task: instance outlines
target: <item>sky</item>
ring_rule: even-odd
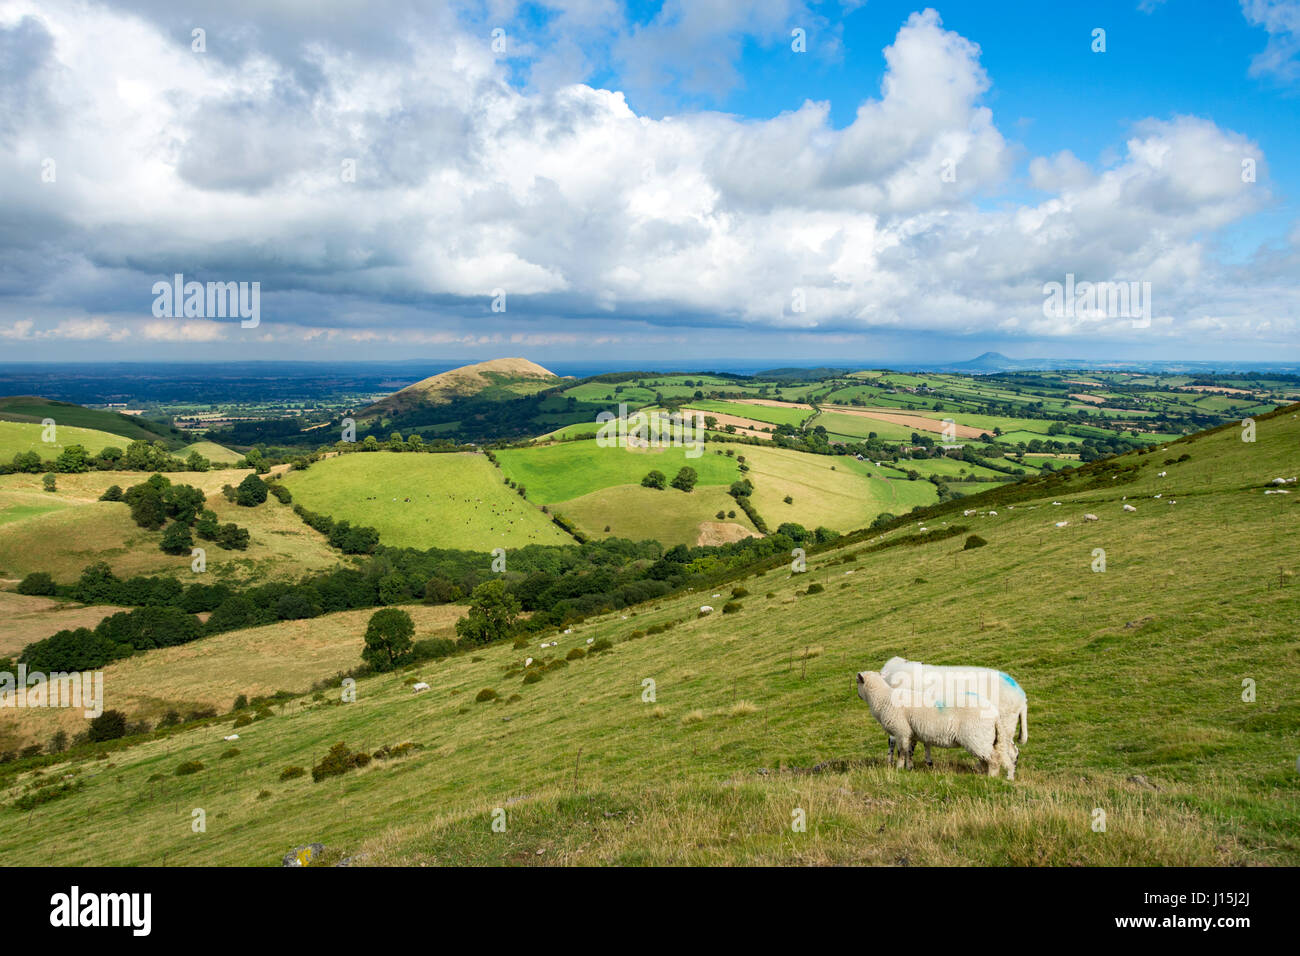
[[[487,359],[705,365],[716,356],[818,364],[957,361],[991,350],[1022,358],[1272,360],[1300,359],[1300,0],[941,3],[682,0],[424,3],[407,0],[0,0],[0,361]],[[249,318],[223,316],[205,296],[163,300],[178,275],[183,283],[237,283]],[[1107,283],[1097,299],[1053,297],[1053,288],[1079,290]]]

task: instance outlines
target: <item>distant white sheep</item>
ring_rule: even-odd
[[[1059,528],[1063,528],[1069,525],[1068,520],[1055,523],[1055,527]]]
[[[593,644],[595,640],[594,638],[587,638],[586,640],[586,644],[589,645]]]
[[[997,516],[998,512],[996,511],[992,511],[992,510],[988,512],[989,517],[990,516]]]
[[[976,514],[976,509],[968,509],[963,511],[963,517],[969,517]]]
[[[532,665],[534,659],[531,657],[527,657],[524,663],[524,666],[527,667]]]
[[[1084,517],[1085,521],[1095,521],[1099,520],[1098,516],[1094,514],[1090,513],[1085,513]]]
[[[894,700],[894,690],[878,672],[864,671],[857,675],[858,694],[867,704],[873,716],[897,742],[898,750],[897,766],[911,768],[915,742],[931,746],[964,748],[983,764],[989,776],[996,776],[1004,764],[1008,771],[1008,779],[1014,779],[1015,758],[1010,748],[1010,740],[999,734],[999,715],[989,702],[981,699],[962,706],[946,706],[943,700],[931,706],[899,706]]]
[[[1133,506],[1128,504],[1124,504],[1122,509],[1126,512],[1136,512],[1137,509]]]
[[[1163,478],[1167,476],[1167,472],[1163,471],[1159,473],[1158,473],[1157,477]]]
[[[1053,501],[1052,504],[1054,506],[1060,506],[1062,502],[1057,501]]]
[[[236,741],[240,739],[238,734],[232,734],[223,737],[223,740],[228,742],[232,741]]]
[[[421,681],[412,685],[412,692],[417,693],[429,690],[431,686],[426,682]]]
[[[704,605],[699,608],[699,614],[709,614],[713,612],[714,608],[708,605]]]
[[[1265,490],[1265,495],[1286,494],[1291,493],[1287,490],[1281,489],[1271,489],[1269,490]]]

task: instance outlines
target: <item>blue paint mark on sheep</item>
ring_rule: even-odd
[[[1009,675],[1003,672],[998,672],[1001,678],[1012,687],[1018,690],[1021,689],[1017,682]]]

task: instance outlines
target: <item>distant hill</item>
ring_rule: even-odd
[[[561,382],[561,378],[542,366],[523,358],[503,358],[460,367],[419,381],[372,404],[359,413],[359,418],[397,417],[423,407],[446,404],[458,399],[474,397],[485,399],[499,398],[506,399],[521,397]]]
[[[141,418],[104,410],[92,409],[71,403],[47,399],[35,396],[0,396],[0,420],[33,424],[40,424],[45,418],[53,419],[57,425],[102,431],[130,440],[162,441],[173,451],[189,441],[179,429]]]

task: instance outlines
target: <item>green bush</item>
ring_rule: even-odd
[[[40,596],[51,596],[57,594],[57,586],[51,575],[45,572],[32,572],[22,579],[17,588],[18,594]]]
[[[230,759],[239,755],[240,751],[237,747],[231,747],[222,753],[219,759]]]
[[[824,586],[819,583],[813,583],[808,586],[804,593],[810,595],[824,592]]]
[[[588,653],[594,653],[610,649],[613,645],[612,642],[604,638],[599,638],[588,648]]]
[[[493,700],[497,698],[497,692],[491,688],[484,688],[479,691],[475,698],[475,702],[484,702]]]
[[[739,612],[743,607],[740,603],[733,601],[727,601],[722,608],[722,614],[730,614]]]
[[[566,660],[576,660],[584,658],[586,656],[586,652],[583,648],[575,647],[570,650],[566,655]]]
[[[203,770],[204,766],[201,762],[195,761],[187,761],[178,765],[173,773],[177,776],[182,776],[194,774]]]
[[[285,781],[306,775],[307,771],[302,766],[288,766],[280,773],[279,780]]]
[[[735,586],[732,591],[732,597],[738,599],[743,598],[749,595],[748,590],[742,586]]]
[[[320,763],[313,767],[311,771],[313,781],[317,782],[328,777],[342,775],[353,769],[364,767],[371,761],[370,754],[363,752],[350,752],[345,743],[336,743],[330,750]]]
[[[978,535],[969,535],[966,540],[962,550],[969,550],[987,545],[987,541]]]
[[[540,670],[536,669],[531,669],[525,673],[522,683],[527,684],[533,684],[542,681],[542,674]]]

